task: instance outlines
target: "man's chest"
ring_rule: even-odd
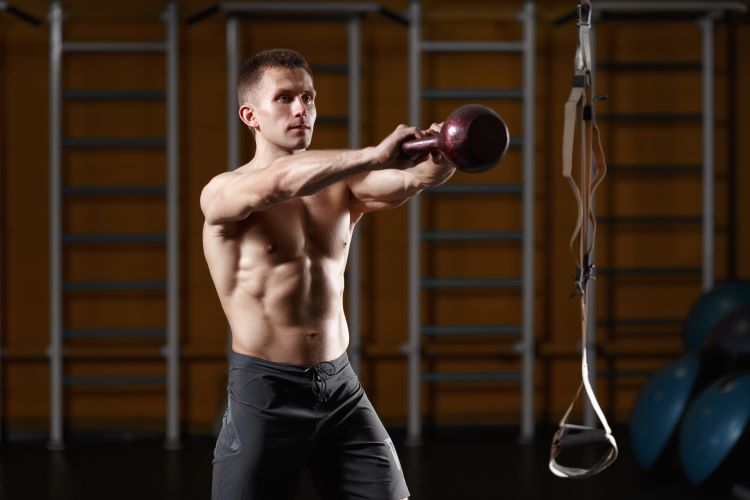
[[[292,258],[304,254],[334,258],[345,255],[348,250],[351,235],[352,221],[348,203],[344,194],[336,191],[326,190],[307,197],[297,198],[287,203],[269,210],[252,214],[246,221],[242,238],[247,244],[260,245],[266,255],[274,255],[280,258]]]

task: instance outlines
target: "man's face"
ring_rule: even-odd
[[[270,68],[265,70],[260,82],[248,98],[252,113],[246,123],[255,130],[257,141],[259,136],[277,146],[290,151],[305,149],[310,145],[316,116],[316,112],[314,100],[316,96],[311,76],[303,69]]]

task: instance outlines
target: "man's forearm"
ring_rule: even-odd
[[[419,190],[436,187],[446,182],[452,176],[456,169],[451,163],[435,163],[430,160],[428,160],[406,170],[414,177]]]
[[[327,186],[357,173],[373,170],[378,167],[375,153],[373,147],[356,150],[332,150],[308,151],[281,158],[275,161],[267,168],[275,174],[278,190],[286,196],[293,197],[310,195]]]

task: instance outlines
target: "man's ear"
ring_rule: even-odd
[[[254,109],[251,103],[245,102],[240,106],[239,111],[239,116],[243,123],[245,123],[249,128],[254,129],[258,128],[258,124]]]

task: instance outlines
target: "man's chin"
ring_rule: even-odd
[[[311,142],[311,138],[305,138],[299,140],[291,141],[288,145],[288,149],[295,151],[303,150],[308,148]]]

